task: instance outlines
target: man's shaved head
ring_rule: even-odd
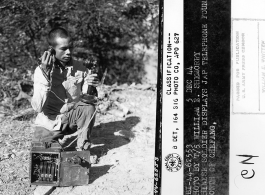
[[[58,28],[53,28],[48,34],[48,39],[47,39],[50,46],[54,47],[57,44],[55,40],[58,37],[63,38],[67,38],[71,39],[69,34],[68,31],[61,27],[56,27]]]

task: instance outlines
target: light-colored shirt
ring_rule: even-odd
[[[64,69],[58,66],[59,65],[54,65],[51,74],[51,83],[47,80],[39,66],[35,69],[34,76],[34,90],[33,97],[31,103],[34,110],[38,112],[38,114],[35,121],[35,125],[44,127],[49,130],[59,130],[61,125],[61,119],[63,114],[67,112],[73,107],[74,103],[78,102],[82,93],[86,93],[85,89],[87,85],[85,78],[88,73],[88,71],[81,61],[71,60],[71,64]]]

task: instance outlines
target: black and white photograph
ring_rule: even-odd
[[[265,0],[159,0],[42,0],[7,0],[0,3],[0,170],[0,194],[7,195],[150,195],[264,195],[263,185],[264,181],[265,163],[264,149],[265,107]]]
[[[156,134],[158,57],[160,23],[159,18],[160,1],[154,0],[45,0],[41,1],[31,0],[7,0],[0,3],[0,140],[0,194],[7,195],[89,195],[152,195],[154,190],[154,167]]]

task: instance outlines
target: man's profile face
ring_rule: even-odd
[[[70,38],[55,37],[55,42],[56,44],[54,48],[56,52],[55,57],[60,61],[63,63],[66,63],[70,61],[71,57],[72,47],[73,49],[72,43]]]

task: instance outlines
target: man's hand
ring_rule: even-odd
[[[55,59],[53,58],[55,58],[54,55],[50,55],[52,54],[48,51],[45,51],[41,58],[41,67],[43,71],[48,75],[46,76],[49,76],[52,68],[53,63]]]
[[[88,74],[85,78],[85,82],[89,85],[91,85],[95,87],[97,87],[99,84],[99,80],[97,74]]]

